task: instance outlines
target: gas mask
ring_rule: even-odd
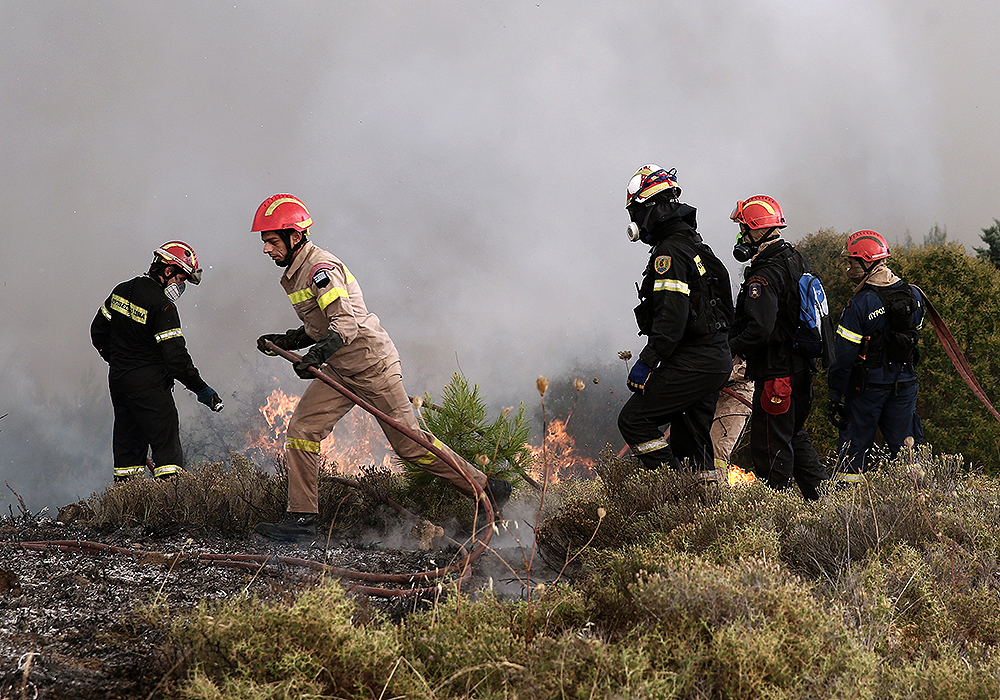
[[[749,261],[757,253],[764,242],[771,239],[775,236],[773,228],[770,233],[762,235],[757,241],[752,240],[751,229],[741,227],[736,244],[733,249],[733,256],[735,260],[741,263]]]
[[[669,218],[681,204],[676,200],[660,200],[640,208],[634,204],[629,210],[629,215],[632,220],[627,227],[627,237],[631,242],[642,241],[650,244],[649,234],[651,228]],[[637,224],[636,220],[641,217],[643,222]]]
[[[741,228],[740,232],[733,250],[733,256],[737,262],[743,263],[749,261],[759,248],[759,244],[755,244],[750,237],[749,231],[745,231]]]
[[[166,297],[172,302],[176,302],[184,292],[186,287],[186,283],[183,282],[179,283],[172,283],[167,285],[163,290]]]

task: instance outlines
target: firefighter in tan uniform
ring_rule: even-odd
[[[321,442],[355,403],[322,381],[315,380],[308,368],[323,366],[337,381],[401,424],[424,437],[451,456],[493,500],[494,505],[501,508],[511,492],[511,483],[487,476],[454,453],[430,433],[421,430],[403,384],[398,352],[376,316],[367,310],[359,284],[343,262],[307,239],[312,220],[303,202],[290,194],[277,194],[265,200],[256,211],[252,231],[262,233],[263,251],[285,270],[280,282],[303,325],[282,334],[268,334],[258,338],[258,349],[267,354],[266,340],[288,351],[313,346],[293,367],[300,378],[313,380],[303,394],[291,418],[285,439],[288,479],[287,517],[279,523],[260,523],[254,530],[273,540],[294,541],[315,536],[318,507],[317,485]],[[465,477],[427,449],[381,421],[381,427],[398,457],[450,482],[456,488],[473,499],[476,495]]]
[[[730,378],[720,393],[711,430],[715,467],[721,478],[727,474],[731,461],[731,456],[752,412],[752,399],[754,388],[754,382],[745,378],[746,362],[737,356],[733,363],[733,368]]]

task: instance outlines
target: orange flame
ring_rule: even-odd
[[[379,464],[387,468],[394,468],[391,449],[376,420],[368,413],[359,409],[351,411],[340,420],[332,432],[321,444],[321,454],[328,469],[351,475],[360,473],[363,466]],[[284,450],[284,437],[291,417],[299,401],[299,397],[288,395],[276,388],[259,409],[267,422],[268,430],[257,436],[249,435],[247,447],[271,454],[276,454]]]
[[[576,453],[575,439],[567,432],[565,420],[554,419],[547,424],[545,441],[544,460],[549,464],[549,477],[551,483],[557,483],[569,477],[595,479],[594,460]],[[535,472],[539,478],[545,478],[542,447],[528,445],[537,465]]]
[[[730,486],[749,486],[756,480],[755,473],[745,471],[735,465],[730,464],[728,470],[728,482]]]

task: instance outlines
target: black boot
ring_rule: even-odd
[[[273,541],[289,543],[311,542],[317,538],[316,513],[304,513],[288,512],[282,520],[276,523],[259,523],[254,528],[255,532]]]
[[[508,501],[512,491],[512,485],[510,481],[492,477],[488,477],[486,492],[490,500],[495,516],[499,516]]]

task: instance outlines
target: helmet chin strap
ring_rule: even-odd
[[[279,267],[286,268],[292,263],[295,254],[299,249],[303,247],[307,240],[306,234],[302,233],[299,242],[293,246],[291,243],[291,233],[285,233],[279,230],[279,235],[286,246],[287,254],[280,260],[275,260],[275,264]]]

